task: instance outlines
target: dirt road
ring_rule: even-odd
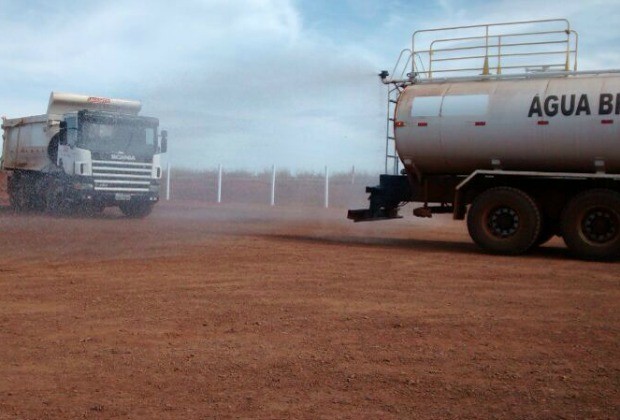
[[[305,214],[294,209],[207,205],[188,202],[160,205],[147,220],[126,220],[112,210],[97,219],[64,219],[40,215],[18,216],[3,210],[0,216],[0,419],[91,418],[552,418],[620,418],[620,264],[589,263],[568,259],[559,240],[530,255],[516,258],[485,256],[471,243],[462,223],[441,219],[354,224],[344,219],[344,210],[315,209]]]

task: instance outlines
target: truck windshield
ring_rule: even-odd
[[[132,155],[153,155],[156,151],[156,128],[141,121],[118,119],[107,119],[101,120],[87,119],[82,121],[78,145],[80,147],[95,152],[110,153],[121,152]]]

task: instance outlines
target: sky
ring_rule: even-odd
[[[620,68],[620,0],[423,0],[179,0],[175,2],[159,0],[0,0],[0,31],[2,42],[0,60],[0,114],[11,118],[45,113],[51,90],[142,101],[142,114],[159,118],[161,128],[169,130],[169,162],[175,167],[210,170],[221,164],[224,168],[257,171],[275,167],[295,171],[322,171],[325,166],[335,171],[355,170],[381,172],[385,156],[386,91],[376,75],[382,70],[392,68],[401,49],[410,47],[412,33],[417,29],[534,19],[567,18],[579,35],[579,66],[581,70]]]

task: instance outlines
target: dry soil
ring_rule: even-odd
[[[571,261],[559,239],[526,256],[496,257],[483,254],[471,243],[462,223],[445,218],[354,224],[346,220],[344,210],[272,208],[178,202],[161,204],[147,220],[127,220],[111,208],[97,218],[59,218],[43,215],[16,215],[7,210],[0,210],[0,419],[95,418],[355,418],[620,418],[620,264]]]

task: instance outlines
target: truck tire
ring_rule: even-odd
[[[55,178],[48,178],[45,193],[45,208],[47,213],[54,215],[60,215],[67,214],[69,209],[66,199],[66,192],[62,181]]]
[[[29,191],[30,187],[27,176],[15,175],[10,178],[8,186],[9,198],[10,204],[14,211],[19,212],[27,211],[31,209],[30,195]]]
[[[564,241],[571,253],[579,258],[590,260],[611,260],[620,258],[620,193],[606,189],[593,189],[579,194],[569,201],[563,211],[561,218],[561,225]]]
[[[8,178],[7,186],[7,190],[9,197],[9,202],[12,209],[17,212],[21,211],[23,205],[20,194],[18,193],[19,189],[18,175],[13,175]]]
[[[150,202],[145,201],[131,202],[121,203],[120,202],[119,206],[121,210],[124,215],[130,218],[143,218],[147,216],[151,213],[154,205]]]
[[[468,212],[467,223],[469,233],[474,242],[486,251],[494,254],[515,255],[521,254],[529,250],[539,238],[541,227],[541,216],[538,206],[530,196],[521,190],[509,187],[496,187],[483,192],[475,198]]]
[[[83,216],[92,217],[99,215],[104,211],[105,207],[104,203],[90,202],[85,203],[81,203],[78,208],[78,212]]]
[[[45,211],[46,207],[45,193],[47,185],[46,181],[45,176],[39,174],[31,180],[32,188],[30,198],[30,207],[37,212],[41,212]]]

